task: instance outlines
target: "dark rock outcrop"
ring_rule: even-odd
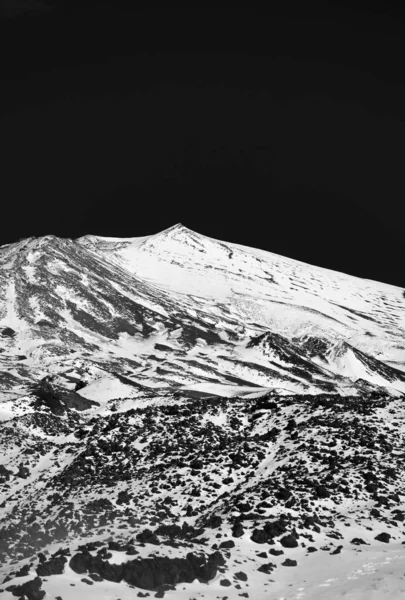
[[[34,579],[17,586],[12,586],[13,590],[10,590],[13,596],[20,597],[25,596],[29,600],[42,600],[46,595],[45,591],[40,589],[42,586],[42,581],[40,577],[33,578]]]
[[[389,533],[383,532],[379,534],[373,539],[380,541],[380,542],[389,543],[391,536]]]
[[[286,566],[291,567],[297,566],[297,561],[292,559],[286,558],[284,562],[280,564],[282,564],[282,566]]]
[[[283,547],[290,548],[294,548],[298,546],[298,543],[296,538],[291,534],[285,536],[280,539],[280,542]]]
[[[217,551],[207,557],[203,554],[188,553],[185,558],[152,557],[143,559],[139,558],[122,564],[111,564],[107,561],[102,560],[100,556],[93,557],[89,552],[84,551],[73,556],[69,564],[76,573],[83,574],[88,572],[97,574],[109,581],[119,582],[123,580],[129,584],[148,590],[157,590],[162,586],[168,584],[172,585],[185,582],[190,583],[196,579],[202,582],[207,582],[215,577],[219,566],[223,566],[225,561],[221,553]]]
[[[42,576],[48,576],[58,574],[62,574],[64,571],[64,566],[67,561],[66,557],[62,556],[51,557],[48,561],[40,562],[36,569],[37,575]]]

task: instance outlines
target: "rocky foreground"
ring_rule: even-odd
[[[298,582],[307,576],[308,565],[323,564],[325,570],[352,563],[360,553],[394,550],[405,555],[405,432],[403,399],[375,393],[360,398],[335,395],[265,396],[250,398],[207,396],[191,397],[182,392],[139,392],[138,398],[111,400],[100,413],[97,404],[44,380],[19,402],[20,414],[0,424],[1,455],[7,459],[0,469],[0,553],[2,598],[23,597],[33,600],[48,597],[88,597],[90,587],[106,598],[147,597],[266,597],[282,588],[295,569],[291,594],[277,597],[310,597],[298,591]],[[121,591],[106,591],[107,583]]]

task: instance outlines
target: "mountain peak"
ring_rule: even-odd
[[[179,222],[179,223],[176,224],[168,228],[157,234],[158,235],[163,235],[175,233],[196,233],[191,230]]]
[[[153,235],[144,240],[148,243],[146,244],[158,242],[159,244],[173,241],[173,242],[187,245],[187,246],[201,243],[201,238],[206,237],[201,234],[190,229],[181,223],[178,223]]]

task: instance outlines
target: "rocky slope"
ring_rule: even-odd
[[[401,289],[306,265],[258,250],[209,239],[179,225],[154,236],[124,240],[87,236],[76,241],[52,237],[32,238],[0,248],[0,589],[4,598],[115,598],[146,597],[189,598],[339,598],[355,588],[354,597],[394,598],[401,595],[405,533],[404,419],[405,299]],[[388,566],[391,570],[390,586],[383,583]]]

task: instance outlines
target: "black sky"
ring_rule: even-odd
[[[404,15],[394,10],[389,3],[373,4],[363,13],[352,4],[323,3],[311,10],[285,3],[270,16],[242,9],[125,9],[119,2],[99,4],[96,12],[88,2],[3,2],[0,25],[1,61],[0,128],[2,226],[0,244],[49,233],[72,238],[89,233],[111,236],[135,236],[153,233],[179,222],[205,235],[262,248],[321,266],[405,287],[404,263],[405,243],[402,210],[405,200],[405,152]]]

